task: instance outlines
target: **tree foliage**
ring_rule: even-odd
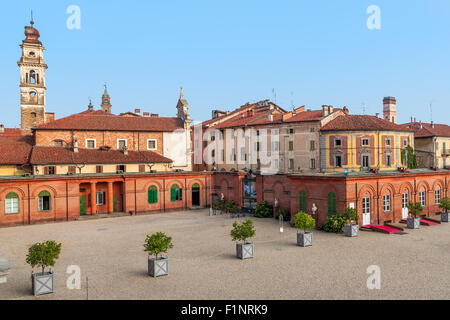
[[[173,248],[172,239],[171,237],[166,236],[166,234],[162,232],[157,232],[157,233],[150,235],[152,236],[147,235],[144,245],[145,251],[150,255],[154,255],[156,259],[158,259],[158,255],[162,253],[166,253],[169,249]]]
[[[322,228],[324,231],[334,233],[344,233],[345,229],[345,225],[347,220],[345,216],[341,214],[337,214],[337,215],[330,216],[323,225]]]
[[[294,222],[294,226],[298,229],[303,229],[304,231],[312,229],[316,226],[314,218],[310,215],[304,212],[300,211],[295,215]]]
[[[404,150],[403,148],[401,152],[401,159],[403,164],[405,161],[405,156],[407,159],[407,166],[409,169],[413,169],[417,168],[417,161],[415,153],[414,155],[414,150],[411,146],[407,146]]]
[[[247,239],[254,237],[256,232],[254,228],[253,221],[247,218],[246,220],[241,223],[235,222],[233,224],[233,228],[230,233],[231,237],[232,237],[232,241],[239,241],[246,242]]]
[[[355,208],[346,208],[344,212],[344,216],[346,220],[354,221],[358,222],[359,220],[359,216]]]
[[[254,215],[255,217],[260,218],[265,218],[272,217],[273,213],[273,206],[266,201],[261,201],[263,202],[258,203],[255,210]]]
[[[450,209],[450,199],[448,198],[444,198],[440,200],[439,208],[441,208],[445,212],[447,213]]]
[[[60,242],[59,244],[54,241],[47,241],[40,243],[36,243],[29,248],[28,254],[26,258],[26,262],[33,268],[36,266],[42,267],[42,273],[45,273],[45,268],[50,266],[54,266],[59,256],[61,249],[62,244]]]
[[[408,205],[409,213],[412,215],[416,218],[422,213],[423,209],[422,205],[419,203],[408,202],[410,203]]]

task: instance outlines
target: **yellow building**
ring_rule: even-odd
[[[345,172],[343,171],[354,172],[376,170],[382,171],[395,170],[400,167],[406,167],[406,157],[402,157],[402,150],[409,146],[414,147],[414,139],[412,130],[375,116],[359,115],[344,115],[337,118],[322,127],[320,137],[321,159],[321,164],[322,172]]]
[[[0,125],[0,176],[19,176],[31,172],[31,168],[28,164],[28,162],[33,140],[32,136],[22,135],[20,130],[4,128],[3,125]]]

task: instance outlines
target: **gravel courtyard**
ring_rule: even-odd
[[[347,238],[341,235],[314,231],[314,246],[307,248],[296,247],[296,230],[285,225],[284,235],[280,237],[278,221],[274,219],[254,219],[256,230],[254,259],[242,260],[235,258],[235,246],[229,234],[234,220],[221,216],[208,217],[208,210],[189,211],[47,224],[0,229],[0,249],[12,264],[7,284],[0,284],[0,299],[86,299],[86,276],[89,280],[89,299],[446,299],[450,298],[450,225],[446,224],[409,231],[403,235],[388,235],[372,232],[362,232],[358,238]],[[31,294],[30,267],[24,262],[28,247],[36,241],[55,240],[62,243],[62,252],[55,268],[56,285],[54,294],[34,298]],[[157,278],[147,276],[147,257],[142,245],[146,235],[160,230],[173,237],[174,248],[169,251],[169,276]],[[66,288],[66,268],[70,265],[79,265],[82,273],[82,290],[70,290]],[[369,290],[366,285],[369,276],[366,272],[369,265],[378,265],[381,270],[381,290]]]

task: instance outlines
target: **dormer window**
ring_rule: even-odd
[[[91,149],[95,149],[96,147],[96,140],[94,139],[86,139],[86,148]]]
[[[62,147],[63,145],[63,140],[54,140],[53,142],[55,147]]]

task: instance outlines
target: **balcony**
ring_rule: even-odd
[[[442,150],[442,157],[445,157],[450,156],[450,149],[446,149]]]

